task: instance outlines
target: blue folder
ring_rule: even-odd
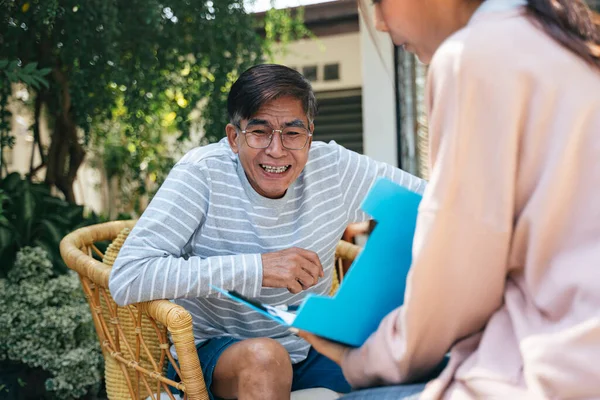
[[[376,220],[377,224],[359,255],[344,278],[335,296],[328,297],[309,294],[302,303],[295,316],[279,308],[257,303],[226,291],[216,288],[227,296],[244,303],[262,314],[287,326],[307,331],[331,340],[355,347],[360,347],[376,329],[385,316],[403,303],[406,285],[406,279],[412,260],[412,246],[419,204],[422,196],[381,177],[374,185],[362,205],[362,209]]]

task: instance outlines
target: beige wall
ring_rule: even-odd
[[[362,86],[362,73],[360,43],[360,36],[359,32],[324,37],[316,39],[305,39],[289,44],[286,49],[285,53],[277,56],[275,62],[295,68],[301,72],[303,66],[317,65],[319,69],[319,80],[312,83],[315,91],[322,91],[357,88]],[[323,65],[340,63],[340,81],[323,81]]]
[[[397,166],[398,159],[396,117],[394,48],[388,34],[374,31],[371,36],[361,17],[360,22],[360,45],[362,49],[363,101],[363,138],[364,154],[382,162]],[[373,6],[369,6],[369,11],[373,13]],[[365,18],[373,19],[372,14]]]

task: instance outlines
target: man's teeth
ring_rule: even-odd
[[[273,173],[282,173],[286,171],[289,167],[289,165],[287,166],[276,167],[265,165],[261,165],[261,166],[266,172]]]

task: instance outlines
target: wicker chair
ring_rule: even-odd
[[[62,240],[60,250],[65,263],[79,274],[82,286],[90,307],[105,361],[105,381],[108,398],[112,400],[176,398],[170,387],[176,388],[184,392],[184,398],[191,400],[209,400],[194,342],[191,316],[184,308],[166,300],[155,300],[119,308],[113,300],[108,289],[109,274],[115,259],[134,221],[117,221],[81,228],[71,233]],[[361,248],[341,240],[336,249],[336,267],[341,270],[341,260],[353,260]],[[182,382],[175,382],[167,378],[165,374],[168,361],[177,366],[170,353],[170,339],[174,345],[180,365],[176,370]],[[112,241],[104,255],[95,244],[102,241]],[[331,293],[335,292],[339,285],[336,273]],[[93,252],[104,261],[98,261],[93,256]]]

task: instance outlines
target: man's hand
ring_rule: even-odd
[[[268,253],[262,254],[263,274],[263,287],[282,288],[286,288],[292,293],[296,294],[313,286],[317,283],[319,278],[324,276],[323,268],[319,259],[316,253],[311,251],[294,247],[289,249]]]

